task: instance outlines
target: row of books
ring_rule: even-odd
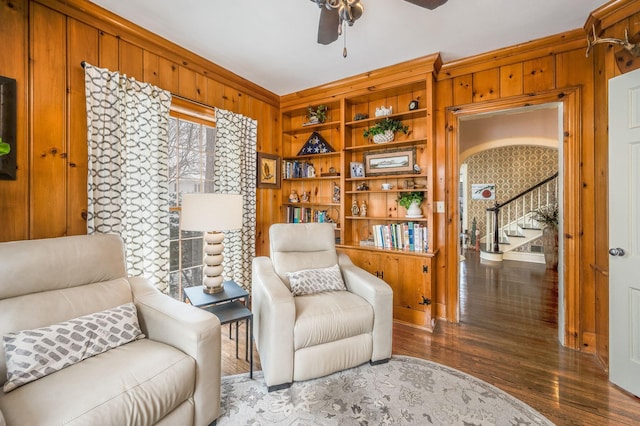
[[[315,169],[312,164],[305,161],[289,160],[283,160],[282,169],[283,179],[300,178],[315,177]]]
[[[314,209],[306,207],[287,206],[287,222],[292,223],[326,222],[328,218],[327,210],[322,210]]]
[[[377,247],[391,249],[398,249],[417,252],[424,252],[428,251],[428,228],[425,224],[410,222],[404,223],[395,223],[384,225],[373,225],[373,229],[374,245]]]

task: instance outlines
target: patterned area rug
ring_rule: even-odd
[[[218,425],[397,425],[553,425],[550,421],[527,405],[493,386],[462,372],[433,362],[405,356],[393,356],[389,363],[375,366],[367,364],[325,377],[304,382],[296,382],[289,389],[268,393],[261,372],[254,373],[254,380],[249,379],[247,374],[222,377],[221,416],[218,420]]]

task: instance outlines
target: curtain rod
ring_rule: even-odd
[[[172,96],[173,97],[178,98],[187,102],[189,102],[200,106],[206,108],[212,109],[216,107],[191,99],[185,97],[172,92],[170,92]],[[86,61],[81,61],[80,64],[83,69],[84,69],[86,65]]]

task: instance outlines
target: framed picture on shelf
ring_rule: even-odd
[[[277,155],[258,152],[257,155],[257,188],[264,188],[279,189],[281,186],[281,166],[280,157]]]
[[[361,178],[365,176],[364,167],[364,163],[360,162],[351,162],[350,165],[350,177],[353,178]]]
[[[415,173],[414,168],[416,157],[416,150],[414,146],[413,148],[405,148],[383,151],[373,151],[364,153],[364,160],[365,164],[364,171],[367,176],[401,174],[408,174]]]

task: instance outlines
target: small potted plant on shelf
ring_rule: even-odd
[[[413,192],[403,192],[398,195],[398,203],[407,210],[406,217],[409,218],[418,218],[423,216],[420,207],[420,205],[424,198],[424,192],[415,191]]]
[[[363,136],[368,138],[370,135],[373,139],[374,143],[383,143],[393,141],[395,137],[395,133],[399,131],[408,134],[408,126],[403,125],[401,121],[387,117],[380,121],[379,121],[374,125],[364,130]]]
[[[307,117],[309,121],[306,123],[307,125],[324,123],[327,118],[328,107],[325,105],[312,106],[310,104],[307,109]]]

